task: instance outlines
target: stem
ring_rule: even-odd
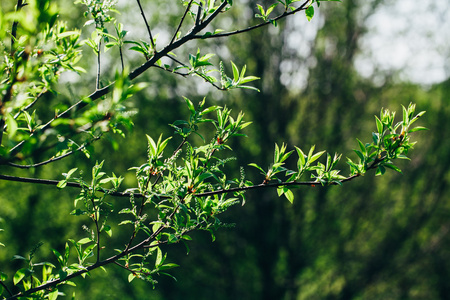
[[[150,42],[152,46],[154,52],[156,52],[156,48],[154,42],[150,28],[146,18],[145,14],[141,5],[140,0],[136,0],[138,4],[140,11],[145,23],[149,36]]]
[[[15,43],[17,36],[18,21],[13,21],[11,33],[11,47],[10,56],[15,62],[13,66],[14,70],[11,74],[11,79],[10,83],[6,89],[2,100],[0,100],[0,147],[2,143],[3,134],[5,129],[4,110],[4,104],[11,99],[13,86],[17,80],[16,78],[17,62],[15,59]],[[25,5],[22,0],[18,0],[16,7],[16,13]]]
[[[251,186],[238,187],[227,189],[205,192],[192,195],[198,197],[204,197],[219,194],[244,191],[261,188],[272,188],[284,186],[314,186],[321,183],[314,181],[304,181],[300,182],[296,181],[292,181],[288,182],[284,182],[263,184],[259,184]],[[56,186],[60,182],[56,180],[51,180],[32,178],[20,177],[5,175],[0,174],[0,180],[12,181],[28,183],[48,185]],[[145,195],[141,193],[129,193],[113,191],[105,189],[103,189],[98,192],[102,192],[112,196],[123,197],[129,197],[133,195],[135,197],[145,197]],[[68,187],[82,188],[83,186],[76,182],[67,182]],[[339,182],[347,182],[361,175],[357,174],[347,177]],[[168,196],[160,195],[159,198],[162,199],[167,199],[172,198]]]
[[[226,89],[221,87],[209,81],[205,75],[197,71],[193,70],[193,73],[200,77],[217,89],[220,90],[224,91],[228,89]],[[158,66],[155,67],[157,67],[178,75],[185,77],[186,77],[192,74],[189,73],[182,73],[170,70],[168,70]],[[184,67],[188,67],[187,65],[178,60],[169,54],[165,56],[167,57]]]
[[[22,177],[6,175],[0,174],[0,180],[19,182],[37,184],[56,186],[58,185],[59,181],[57,180],[40,179],[34,178]],[[135,197],[142,197],[143,195],[139,193],[131,193],[119,192],[103,189],[98,192],[102,192],[112,196],[123,197],[129,197],[133,195]],[[80,189],[84,187],[80,183],[74,182],[67,182],[67,186],[70,187],[78,188]]]
[[[9,288],[7,286],[3,281],[0,281],[0,285],[3,286],[4,289],[12,296],[13,295]]]
[[[146,239],[140,243],[133,247],[116,255],[110,257],[102,261],[99,261],[94,264],[83,269],[79,271],[73,273],[69,275],[63,279],[59,279],[42,284],[41,285],[23,292],[25,293],[20,292],[6,299],[7,300],[12,300],[17,299],[26,295],[30,295],[34,293],[57,285],[62,283],[98,268],[115,262],[129,253],[137,250],[144,247],[148,243],[153,239],[154,239],[155,235],[153,234],[152,236]],[[150,247],[156,247],[168,243],[164,241]]]
[[[123,47],[119,46],[119,52],[121,63],[122,73],[121,71],[122,75],[124,71],[124,62],[123,57],[122,48]]]
[[[272,24],[270,21],[265,21],[267,22],[262,23],[243,29],[224,33],[220,33],[204,37],[205,36],[201,35],[196,36],[196,38],[206,39],[213,38],[222,37],[226,37],[251,31],[267,25]],[[300,6],[292,11],[287,11],[275,18],[271,20],[276,21],[277,21],[288,16],[296,13],[300,11],[305,10],[307,5],[309,2],[309,0],[305,2]]]
[[[148,245],[151,241],[155,239],[163,230],[167,228],[166,226],[160,226],[153,234],[136,245],[132,247],[128,247],[123,251],[116,255],[110,257],[102,261],[97,260],[96,264],[89,266],[82,270],[73,273],[69,275],[63,279],[59,279],[49,282],[42,284],[39,286],[28,290],[24,293],[20,292],[13,296],[5,299],[8,300],[12,300],[26,295],[30,295],[34,293],[57,285],[79,276],[90,271],[109,264],[114,263],[118,260],[126,255],[142,248],[147,248],[157,247],[164,244],[168,244],[168,241],[161,241],[154,245]],[[177,205],[172,212],[168,217],[169,221],[172,219],[179,207],[179,205]],[[191,231],[195,229],[194,227]]]
[[[96,245],[97,243],[97,257],[96,262],[98,263],[100,260],[100,233],[98,221],[97,213],[96,211],[94,217],[95,227],[96,225],[97,240]],[[98,217],[100,214],[100,208],[98,208]],[[93,205],[95,208],[94,200],[92,200]]]
[[[131,80],[135,79],[147,70],[155,65],[157,61],[163,57],[168,55],[168,53],[178,48],[191,40],[202,38],[202,35],[195,35],[202,30],[229,4],[225,0],[207,19],[197,26],[194,26],[191,31],[181,38],[175,41],[173,37],[172,41],[164,49],[157,53],[149,60],[129,73],[128,78]],[[60,114],[49,121],[40,128],[40,132],[43,132],[51,127],[51,123],[58,118],[64,117],[69,114],[73,110],[79,111],[89,103],[83,99],[77,102]],[[94,101],[109,93],[114,85],[114,81],[108,85],[100,89],[100,88],[87,97],[90,101]],[[269,24],[268,22],[240,31],[222,34],[213,35],[206,38],[215,37],[219,37],[226,36],[248,31]],[[10,155],[13,156],[18,152],[25,142],[25,140],[22,140],[10,150]],[[309,1],[307,1],[294,11],[283,14],[275,19],[278,20],[303,9]],[[33,132],[30,137],[34,135]]]
[[[17,34],[18,22],[19,21],[14,21],[12,26],[11,37],[11,56],[13,56],[15,52],[14,46]],[[27,5],[25,3],[24,5],[22,0],[18,0],[17,2],[16,11],[17,13],[23,6]]]
[[[137,68],[133,71],[129,73],[128,78],[132,80],[139,76],[147,70],[155,65],[158,60],[166,55],[170,52],[191,40],[196,39],[195,33],[199,32],[211,22],[214,17],[228,4],[225,0],[221,5],[208,19],[199,26],[196,27],[189,33],[182,38],[166,46],[162,51],[155,53],[153,57]],[[88,102],[83,99],[77,102],[60,114],[50,120],[40,128],[40,132],[43,132],[51,127],[51,123],[58,118],[65,117],[70,112],[75,109],[78,111],[88,105]],[[108,85],[100,89],[97,82],[97,90],[87,97],[89,100],[94,101],[109,93],[114,85],[114,81]],[[25,140],[22,140],[10,150],[10,155],[13,156],[18,152],[25,142]],[[34,131],[30,136],[30,137],[34,135]],[[99,76],[99,72],[98,71],[97,80]],[[101,60],[99,56],[97,60]]]
[[[174,40],[175,41],[177,34],[179,31],[184,21],[187,14],[188,13],[193,2],[193,0],[190,0],[184,13],[172,38],[169,44],[173,44]]]
[[[93,138],[93,140],[84,144],[76,149],[69,152],[65,154],[55,157],[53,157],[45,161],[38,163],[30,165],[22,165],[9,162],[8,161],[7,165],[18,168],[25,169],[33,168],[42,166],[59,160],[67,157],[75,153],[83,150],[84,149],[93,142],[101,138],[101,135],[98,136]]]
[[[100,50],[101,44],[101,39],[99,40],[97,51],[98,51],[97,56],[97,71],[96,86],[96,90],[99,90],[100,88],[100,81],[101,63],[101,48]]]
[[[33,101],[22,110],[20,111],[15,115],[14,114],[14,119],[17,119],[23,111],[27,111],[36,104],[39,99],[48,91],[46,87],[44,87],[44,88],[36,97]]]
[[[197,27],[200,23],[200,18],[202,10],[202,6],[201,2],[198,6],[196,18],[195,23],[195,24]]]

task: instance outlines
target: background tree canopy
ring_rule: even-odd
[[[257,183],[265,179],[256,168],[246,167],[250,161],[265,166],[272,162],[274,144],[298,145],[307,148],[311,145],[334,152],[350,153],[358,139],[370,143],[367,133],[374,130],[374,118],[383,106],[394,111],[414,101],[420,111],[427,111],[421,121],[430,131],[418,132],[413,139],[418,141],[410,160],[398,163],[404,174],[388,171],[381,179],[366,175],[343,186],[303,187],[293,190],[296,198],[292,204],[277,195],[276,190],[260,189],[246,194],[246,204],[230,207],[221,221],[237,224],[233,229],[223,228],[215,232],[215,241],[207,231],[194,232],[188,250],[183,243],[161,247],[168,255],[168,260],[181,266],[169,271],[177,280],[165,276],[157,277],[157,287],[137,279],[128,284],[129,273],[121,268],[110,268],[105,272],[95,270],[87,280],[76,280],[77,287],[64,289],[68,296],[75,290],[77,299],[422,299],[446,299],[450,291],[450,238],[449,169],[450,79],[429,86],[399,80],[398,71],[375,70],[370,77],[362,76],[354,65],[362,56],[361,41],[367,34],[370,17],[390,2],[382,0],[346,0],[341,3],[322,3],[310,23],[302,13],[255,31],[223,38],[199,40],[176,53],[178,57],[185,57],[201,48],[202,54],[212,52],[226,62],[231,60],[239,67],[247,64],[247,73],[262,78],[253,84],[260,92],[240,88],[224,93],[197,77],[178,78],[169,72],[147,72],[138,80],[148,85],[134,96],[140,100],[132,102],[134,128],[123,138],[107,137],[97,142],[90,159],[80,152],[54,164],[30,170],[19,170],[1,165],[2,172],[18,176],[64,179],[61,174],[75,167],[88,175],[96,158],[104,159],[103,172],[126,175],[122,184],[124,189],[132,187],[135,179],[128,167],[143,165],[148,158],[146,133],[156,139],[159,135],[170,136],[174,130],[169,124],[182,119],[189,113],[183,96],[198,102],[205,96],[210,105],[228,106],[234,112],[245,111],[245,120],[253,123],[245,129],[246,139],[230,140],[231,147],[239,152],[236,160],[226,167],[235,172],[239,165],[245,166],[246,177]],[[79,191],[0,180],[0,229],[0,241],[7,246],[0,249],[0,271],[12,274],[23,266],[22,260],[10,260],[15,254],[26,256],[36,245],[43,243],[34,255],[38,257],[50,257],[53,248],[63,253],[64,241],[75,236],[82,237],[84,220],[69,215]],[[91,93],[96,84],[96,56],[78,62],[88,72],[81,76],[71,73],[61,76],[58,102],[67,103]],[[154,34],[160,32],[158,39],[168,42],[183,12],[182,5],[169,5],[163,1],[142,1]],[[243,28],[257,24],[258,3],[268,8],[273,2],[246,0],[233,2],[233,9],[218,20],[221,29]],[[52,1],[34,18],[46,18],[58,10],[60,19],[68,21],[68,28],[80,28],[86,20],[83,16],[85,7],[65,1]],[[111,14],[128,28],[127,40],[140,39],[146,35],[137,6],[119,1],[117,8],[122,14]],[[116,69],[120,70],[118,48],[111,48],[103,58],[103,85],[114,78]],[[137,66],[145,61],[139,52],[124,52],[124,61]],[[119,236],[112,240],[112,249],[124,247]],[[10,12],[14,3],[1,3],[1,10]],[[227,74],[232,74],[231,64],[224,63]],[[167,144],[168,151],[173,152],[176,146]],[[82,51],[93,51],[84,44]],[[211,139],[211,131],[202,134]],[[126,200],[115,204],[120,208]],[[344,159],[339,164],[346,168]]]

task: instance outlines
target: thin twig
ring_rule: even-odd
[[[122,46],[119,46],[119,52],[121,63],[121,72],[123,75],[124,69],[124,62],[122,50]]]
[[[12,26],[11,35],[11,56],[13,56],[15,52],[14,46],[17,36],[18,21],[14,21]],[[17,13],[23,6],[27,5],[26,3],[24,4],[22,0],[18,0],[17,2],[16,11]]]
[[[3,288],[12,296],[13,295],[9,288],[8,287],[4,282],[0,280],[0,285],[4,287]]]
[[[140,2],[140,0],[136,0],[138,4],[140,11],[145,23],[149,36],[150,42],[152,46],[154,52],[156,52],[156,46],[155,46],[151,31],[151,29],[150,28],[144,12]]]
[[[40,127],[39,132],[43,132],[50,128],[52,122],[59,118],[65,117],[67,115],[74,109],[77,111],[83,108],[89,104],[89,100],[88,102],[87,99],[94,101],[99,99],[103,96],[109,93],[111,89],[114,84],[114,82],[106,86],[97,90],[90,95],[84,99],[80,100],[68,108],[63,112],[57,115],[46,123]],[[12,157],[16,152],[20,150],[20,148],[27,140],[23,140],[9,150]],[[37,131],[33,131],[28,137],[32,137]]]
[[[172,38],[169,44],[170,46],[174,42],[179,31],[184,21],[187,14],[188,13],[193,2],[193,0],[190,0],[184,13]]]
[[[198,26],[199,25],[201,20],[200,21],[202,10],[202,4],[200,4],[202,3],[198,4],[197,15],[196,14],[195,26]]]
[[[270,20],[247,28],[224,33],[220,33],[207,36],[201,35],[196,35],[195,38],[205,39],[221,37],[226,37],[243,33],[251,31],[273,23],[270,21],[277,21],[290,15],[294,14],[298,12],[306,9],[308,7],[306,7],[309,2],[309,0],[305,2],[300,6],[292,11],[287,11],[275,18]]]
[[[40,285],[40,286],[30,289],[24,292],[25,293],[20,292],[15,295],[5,299],[8,300],[12,300],[26,295],[30,295],[38,291],[46,289],[57,285],[61,283],[71,279],[79,276],[90,271],[109,264],[114,263],[118,260],[126,255],[142,248],[150,248],[157,247],[164,244],[168,244],[168,241],[158,241],[156,244],[150,245],[150,242],[156,238],[167,226],[164,225],[160,227],[147,238],[143,240],[135,246],[131,247],[126,247],[123,251],[116,255],[110,257],[102,261],[98,261],[92,265],[85,268],[79,271],[73,273],[67,276],[63,279],[60,278]],[[169,216],[167,220],[171,221],[179,207],[179,205],[177,205]],[[183,233],[184,234],[191,231],[195,229],[194,228]]]
[[[157,61],[168,54],[170,52],[178,48],[191,40],[201,38],[203,37],[196,34],[205,28],[228,4],[225,0],[205,21],[191,29],[191,31],[181,38],[175,41],[174,38],[165,48],[158,52],[150,59],[129,73],[128,77],[130,81],[136,78],[150,68],[155,66]],[[89,102],[82,99],[57,116],[56,116],[41,127],[39,131],[43,132],[51,127],[51,123],[58,118],[64,117],[69,114],[72,110],[76,109],[77,111],[85,107]],[[114,81],[108,85],[100,89],[98,89],[86,98],[92,101],[98,100],[103,96],[109,93],[114,85]],[[13,155],[18,152],[25,142],[24,139],[10,150],[10,155]],[[287,16],[295,12],[290,12],[278,17],[277,20]],[[304,4],[295,11],[298,11],[307,4]],[[224,36],[222,35],[212,35],[215,36]],[[254,27],[251,29],[255,29],[258,27]],[[235,33],[229,33],[230,35]],[[30,137],[34,134],[33,132]],[[259,27],[264,25],[260,25]]]
[[[217,89],[223,91],[228,90],[225,88],[223,88],[215,84],[208,79],[206,75],[194,70],[193,73],[205,80],[205,82],[209,83],[210,84]],[[179,75],[185,77],[186,77],[192,74],[190,73],[183,73],[165,69],[161,67],[157,66],[155,66],[168,71],[169,71],[177,75]],[[166,56],[179,64],[184,67],[189,68],[188,66],[170,55],[166,55]]]
[[[100,39],[98,44],[97,55],[97,71],[96,86],[96,90],[99,90],[100,88],[100,81],[101,63],[101,39]]]
[[[102,136],[98,136],[96,137],[95,137],[90,141],[82,145],[76,149],[64,154],[56,157],[53,157],[45,161],[30,165],[24,165],[8,162],[7,165],[17,168],[26,169],[39,167],[65,158],[75,153],[83,150],[92,143],[97,140]]]
[[[57,186],[60,181],[56,180],[43,179],[24,177],[13,176],[0,174],[0,180],[19,182],[46,185]],[[132,196],[136,197],[142,197],[143,195],[139,193],[121,192],[112,191],[112,190],[103,189],[99,191],[112,196],[123,197],[128,197]],[[75,182],[67,182],[67,187],[72,187],[80,189],[85,188],[85,186],[79,183]]]
[[[44,87],[42,91],[38,94],[32,102],[20,111],[14,116],[14,119],[17,119],[23,111],[26,111],[33,107],[42,96],[48,91],[46,87]]]
[[[161,232],[158,231],[152,234],[152,235],[135,246],[125,251],[125,250],[118,254],[110,257],[102,261],[97,262],[79,271],[73,273],[67,276],[63,279],[60,278],[52,281],[49,281],[36,287],[30,289],[24,292],[20,292],[4,300],[13,300],[17,299],[26,295],[31,295],[36,292],[52,287],[89,272],[93,270],[109,264],[113,263],[128,254],[137,250],[145,247],[156,236],[155,233],[159,234]],[[167,241],[161,241],[150,247],[156,247],[167,243]],[[166,229],[163,225],[160,229]]]
[[[194,34],[194,35],[202,30],[207,27],[212,20],[216,18],[219,13],[228,5],[228,1],[224,0],[222,3],[206,20],[196,26],[194,26],[189,34]]]
[[[101,251],[100,243],[101,239],[100,234],[99,221],[98,219],[100,215],[100,207],[96,207],[93,195],[91,199],[92,207],[92,208],[94,212],[93,217],[94,223],[96,227],[96,231],[97,239],[96,243],[97,247],[97,255],[96,262],[97,264],[100,260],[100,249]],[[98,214],[97,212],[98,209]]]
[[[0,101],[0,145],[1,147],[6,122],[5,124],[4,113],[5,115],[4,107],[5,103],[11,99],[12,95],[12,91],[13,87],[17,80],[17,76],[16,73],[17,69],[17,65],[15,64],[13,65],[14,71],[10,73],[11,80],[7,87],[5,93],[4,91],[3,97]],[[13,23],[11,33],[11,49],[10,54],[11,58],[15,61],[14,57],[15,55],[15,42],[17,38],[18,21],[14,20]],[[28,4],[23,4],[23,0],[17,0],[16,13],[24,6]]]
[[[314,186],[319,185],[321,186],[320,182],[314,181],[306,181],[302,182],[294,181],[288,182],[280,182],[276,183],[260,184],[249,186],[231,188],[194,194],[191,196],[200,197],[204,197],[219,194],[238,192],[262,188],[272,188],[284,186]],[[0,175],[0,180],[13,181],[19,182],[39,184],[56,186],[60,181],[23,177],[19,177],[7,175]],[[98,191],[102,192],[112,196],[123,197],[128,197],[132,196],[136,197],[145,197],[145,195],[141,193],[120,192],[104,189]],[[76,182],[67,182],[68,187],[82,188],[85,187]],[[361,175],[356,174],[339,181],[341,183],[349,181]],[[172,197],[165,195],[154,195],[162,199],[168,199]],[[329,185],[338,185],[338,183],[332,183]]]

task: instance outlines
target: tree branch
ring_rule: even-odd
[[[175,41],[177,34],[179,31],[184,21],[187,14],[188,13],[193,2],[193,0],[190,0],[184,13],[182,17],[174,34],[169,44],[169,45],[173,43]]]
[[[23,293],[20,292],[5,300],[10,300],[17,299],[24,296],[33,294],[34,293],[57,285],[88,272],[98,268],[115,262],[128,254],[140,249],[145,248],[147,249],[157,247],[168,243],[168,240],[164,241],[160,241],[154,245],[150,245],[150,242],[156,238],[167,226],[165,225],[160,227],[147,238],[142,241],[136,245],[132,247],[126,247],[123,251],[116,255],[110,257],[102,261],[98,261],[92,265],[85,268],[79,271],[73,273],[69,275],[63,279],[59,279],[55,280],[42,284],[38,287],[32,288]],[[180,206],[176,206],[168,218],[170,222],[171,221],[179,207]],[[184,234],[197,229],[197,226],[183,233]]]
[[[292,15],[298,12],[306,9],[308,7],[306,7],[309,2],[309,0],[305,2],[300,6],[292,11],[287,11],[275,18],[265,22],[243,29],[224,33],[220,33],[207,36],[201,35],[196,35],[195,38],[206,39],[222,37],[226,37],[243,33],[251,31],[267,25],[272,24],[271,21],[277,21],[286,17],[290,15]]]
[[[13,295],[11,291],[10,290],[7,285],[6,286],[4,282],[0,280],[0,285],[3,286],[3,287],[9,294],[10,295],[12,296]]]
[[[163,57],[168,55],[168,53],[178,48],[191,40],[202,38],[202,35],[195,35],[205,28],[229,3],[225,0],[205,21],[194,27],[186,35],[179,39],[168,44],[165,48],[160,51],[155,53],[150,59],[129,73],[128,78],[131,80],[135,79],[151,67],[155,66],[157,61]],[[70,112],[75,109],[77,111],[85,107],[89,102],[82,99],[77,102],[60,114],[56,116],[41,127],[39,131],[43,132],[51,127],[51,123],[58,118],[65,117]],[[85,97],[91,101],[94,101],[109,93],[114,85],[114,81],[108,85],[102,88],[99,88],[90,95]],[[215,37],[220,37],[227,36],[244,32],[269,24],[271,22],[267,22],[262,24],[239,31],[232,32],[225,34],[212,35]],[[275,19],[278,20],[301,10],[305,7],[308,1],[299,6],[300,7],[293,11],[285,13]],[[13,156],[17,153],[26,141],[22,140],[10,150],[10,155]],[[34,135],[33,132],[30,137]]]
[[[170,52],[191,40],[196,38],[195,34],[207,26],[207,25],[227,4],[226,0],[206,21],[195,27],[187,34],[182,38],[167,45],[164,49],[159,52],[157,52],[147,61],[139,67],[129,73],[128,78],[132,80],[139,76],[147,70],[155,65],[158,60],[165,56]],[[54,117],[41,127],[39,131],[43,132],[50,128],[52,122],[58,118],[65,117],[70,112],[75,109],[77,111],[85,107],[89,102],[82,99],[77,102],[60,114]],[[90,95],[85,98],[94,101],[109,93],[115,82],[113,82],[103,88],[99,88]],[[10,155],[13,156],[17,153],[26,141],[22,140],[10,150]],[[30,136],[30,137],[34,135],[34,131]]]
[[[19,182],[37,184],[57,186],[60,181],[56,180],[43,179],[24,177],[13,176],[0,174],[0,180]],[[119,192],[104,189],[104,190],[99,191],[107,194],[112,196],[123,197],[128,197],[132,196],[136,197],[144,197],[144,195],[139,193]],[[74,182],[67,182],[67,186],[81,189],[83,187],[80,183]]]
[[[14,21],[12,26],[11,35],[11,56],[13,56],[15,52],[14,46],[17,35],[18,21]],[[20,10],[23,6],[27,5],[27,3],[23,3],[23,0],[19,0],[17,1],[16,12],[20,11]]]
[[[14,119],[17,119],[23,111],[26,111],[33,107],[42,96],[48,91],[46,87],[44,87],[44,88],[35,98],[32,102],[20,111],[15,115],[14,114]]]
[[[238,187],[194,194],[191,196],[199,197],[203,197],[226,193],[239,192],[263,188],[274,188],[284,186],[323,186],[317,181],[291,181],[287,182],[268,183],[266,184],[263,183],[255,185],[249,186]],[[55,180],[41,179],[36,178],[20,177],[0,174],[0,180],[12,181],[28,183],[48,185],[56,186],[60,181]],[[146,195],[139,193],[119,192],[106,189],[103,189],[99,191],[112,196],[121,197],[146,197]],[[341,183],[349,181],[354,179],[360,176],[359,174],[356,174],[339,181]],[[76,182],[67,182],[68,187],[82,188],[83,186]],[[154,194],[162,199],[168,199],[172,197],[164,195],[160,195]],[[331,183],[331,185],[338,185],[338,183]]]
[[[100,39],[98,44],[97,55],[97,68],[96,85],[96,90],[99,90],[100,86],[100,81],[101,63],[101,39]]]
[[[150,42],[154,51],[156,52],[156,48],[154,43],[151,31],[147,20],[145,14],[141,5],[140,0],[136,0],[138,4],[140,11],[145,23],[149,36]]]
[[[7,165],[17,168],[26,169],[38,167],[54,162],[69,156],[84,149],[92,143],[97,140],[102,136],[98,136],[96,137],[95,137],[90,141],[82,145],[76,149],[69,152],[65,154],[55,157],[53,157],[45,161],[38,163],[30,165],[22,165],[9,162],[8,161]]]
[[[197,71],[193,70],[193,73],[205,80],[205,82],[209,83],[210,84],[217,89],[223,91],[228,90],[215,84],[209,80],[208,79],[205,74],[203,74]],[[157,67],[181,76],[186,77],[190,75],[192,74],[190,73],[185,73],[177,72],[172,70],[168,70],[159,66],[155,65],[155,67]],[[168,58],[176,62],[182,66],[188,68],[190,68],[188,66],[170,55],[166,55]]]

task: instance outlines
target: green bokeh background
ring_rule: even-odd
[[[125,176],[124,189],[133,185],[133,173],[127,168],[143,164],[146,156],[146,134],[156,137],[163,132],[165,137],[173,133],[168,123],[187,117],[183,95],[198,103],[206,94],[209,105],[228,105],[236,113],[242,110],[252,125],[246,129],[247,138],[232,141],[237,161],[229,170],[239,176],[239,165],[245,166],[247,177],[256,182],[262,181],[261,175],[246,165],[253,161],[263,166],[270,164],[275,143],[286,142],[291,150],[296,145],[307,151],[311,145],[354,158],[352,150],[356,145],[356,138],[368,143],[375,126],[374,117],[383,107],[401,112],[401,104],[416,103],[418,111],[428,111],[419,122],[430,131],[416,133],[413,139],[418,141],[409,161],[398,162],[403,174],[390,172],[379,178],[370,173],[341,187],[297,189],[293,205],[283,198],[278,198],[275,189],[248,192],[246,205],[231,207],[221,220],[236,224],[235,228],[218,230],[214,243],[207,232],[194,233],[188,254],[184,245],[178,244],[164,248],[168,253],[168,260],[182,266],[169,272],[178,279],[161,276],[155,290],[147,283],[135,280],[128,285],[126,272],[116,267],[95,271],[86,279],[74,280],[79,287],[63,289],[70,296],[75,290],[77,299],[400,299],[448,299],[450,292],[450,219],[449,188],[450,144],[450,79],[431,86],[399,81],[395,72],[378,74],[377,84],[357,73],[354,66],[355,57],[361,50],[358,43],[367,31],[365,18],[387,2],[346,0],[341,3],[322,3],[319,16],[312,20],[319,29],[315,38],[308,41],[311,54],[300,56],[286,45],[291,33],[311,27],[302,14],[294,17],[303,20],[301,29],[291,22],[280,21],[278,26],[220,40],[206,40],[190,44],[176,55],[181,58],[202,48],[202,53],[213,52],[226,62],[231,59],[239,66],[247,64],[247,74],[262,77],[256,84],[261,92],[241,90],[224,93],[209,87],[198,78],[178,78],[167,72],[151,70],[137,80],[149,83],[148,87],[133,98],[133,106],[140,112],[134,117],[135,127],[126,137],[98,143],[90,160],[80,154],[36,170],[19,172],[2,167],[1,173],[61,180],[61,174],[76,166],[88,176],[95,160],[105,160],[104,170]],[[63,250],[66,239],[84,235],[81,226],[88,221],[69,215],[78,191],[2,181],[0,187],[1,242],[7,246],[0,249],[0,270],[11,274],[21,266],[19,261],[10,259],[14,254],[25,255],[39,242],[45,242],[36,254],[37,259],[56,261],[50,249]],[[156,32],[174,28],[181,11],[175,8],[179,2],[143,1]],[[257,6],[255,1],[245,1],[218,20],[219,26],[242,27],[256,22],[247,11]],[[145,38],[137,6],[132,2],[120,6],[122,14],[117,16],[132,37]],[[80,97],[94,91],[95,70],[89,70],[86,76],[67,79],[65,92],[58,96],[58,102],[70,97],[70,90]],[[60,18],[79,28],[84,22],[81,7],[60,0]],[[120,67],[112,49],[105,57],[104,77],[113,78],[105,71]],[[295,78],[296,70],[305,70],[306,86],[291,80],[288,85],[282,83],[282,74]],[[116,227],[111,242],[112,248],[122,246],[121,236],[127,236]],[[144,60],[137,53],[128,52],[125,59],[133,67]],[[95,65],[91,50],[85,46],[84,66]],[[126,199],[113,199],[118,211]],[[291,73],[279,66],[288,59]],[[341,169],[348,169],[343,158]],[[176,139],[168,148],[178,145]],[[374,7],[369,13],[366,5]],[[224,63],[230,73],[229,63]]]

